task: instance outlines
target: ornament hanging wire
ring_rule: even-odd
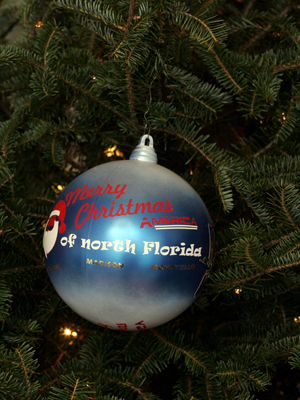
[[[148,125],[147,115],[150,110],[150,108],[152,104],[152,86],[153,82],[157,79],[159,75],[162,71],[166,61],[168,55],[168,51],[167,50],[165,58],[163,61],[159,51],[158,53],[161,64],[161,68],[159,69],[157,73],[152,80],[149,87],[149,100],[148,107],[144,114],[144,124],[145,122],[144,130],[144,134],[145,134],[147,134],[149,139],[151,129],[150,125],[148,128]],[[148,132],[146,133],[146,130],[148,129]]]
[[[152,85],[155,79],[157,79],[158,73],[152,80],[149,87],[149,100],[148,109],[145,111],[144,116],[145,125],[144,128],[144,134],[146,134],[147,127],[148,129],[148,130],[148,139],[150,135],[151,127],[150,127],[148,128],[148,125],[147,115],[150,109],[152,102]]]

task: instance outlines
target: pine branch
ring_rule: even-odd
[[[0,203],[10,214],[12,218],[18,225],[14,227],[10,225],[10,228],[14,230],[18,235],[22,237],[26,234],[30,239],[39,253],[40,249],[38,245],[35,241],[32,235],[32,228],[28,229],[26,226],[30,227],[28,219],[24,221],[24,219],[20,216],[15,215],[15,214],[6,204],[1,201],[0,202]],[[23,230],[24,232],[21,231]]]
[[[134,18],[134,14],[135,0],[130,0],[129,9],[129,13],[127,23],[127,28],[129,29],[132,23]]]
[[[282,187],[281,196],[281,201],[282,207],[289,221],[296,231],[297,227],[295,223],[291,217],[290,212],[289,214],[288,210],[286,206],[285,199],[285,187]]]
[[[199,374],[200,372],[204,372],[207,370],[207,366],[199,359],[199,355],[201,357],[200,351],[198,354],[195,350],[187,350],[178,346],[175,345],[169,341],[164,337],[157,332],[157,330],[153,329],[152,331],[153,335],[157,337],[159,341],[163,343],[164,347],[171,349],[170,355],[174,354],[173,358],[177,358],[179,354],[181,354],[185,356],[186,362],[187,367],[189,368],[191,372]]]
[[[148,363],[152,361],[150,360],[154,357],[155,353],[150,353],[146,359],[142,362],[137,370],[134,375],[134,378],[139,377],[141,374],[143,370]]]
[[[266,27],[262,28],[260,32],[249,40],[249,42],[243,47],[243,51],[246,52],[254,46],[259,41],[273,28],[273,24],[271,23],[269,23]],[[283,9],[282,9],[279,15],[277,13],[276,18],[282,18],[292,10],[293,6],[287,6]]]
[[[131,116],[131,120],[134,120],[135,118],[135,112],[134,103],[133,92],[132,75],[128,67],[126,70],[127,87],[128,91],[128,97],[130,112]]]
[[[218,291],[228,290],[228,289],[236,287],[241,287],[247,283],[253,281],[255,281],[265,275],[273,274],[274,272],[278,272],[287,269],[300,265],[300,261],[292,261],[294,262],[289,262],[284,264],[275,266],[271,266],[267,268],[262,271],[248,276],[244,278],[236,279],[224,284],[218,283]]]
[[[4,186],[9,182],[11,182],[15,175],[16,174],[12,172],[2,167],[1,166],[0,172],[0,176],[1,180],[0,183],[0,189],[3,185]]]
[[[88,15],[94,19],[101,21],[108,25],[110,25],[118,30],[124,31],[127,29],[123,25],[123,20],[121,16],[115,13],[112,7],[108,6],[101,8],[99,3],[87,3],[82,0],[77,0],[75,4],[72,0],[57,0],[53,2],[58,6],[65,9]]]
[[[293,24],[288,24],[287,28],[285,23],[281,24],[279,22],[279,25],[278,25],[282,30],[291,40],[294,43],[298,49],[299,51],[300,47],[300,41],[299,32]]]
[[[53,72],[53,73],[56,77],[77,90],[81,91],[82,93],[93,101],[99,104],[103,107],[107,109],[114,114],[124,120],[134,129],[138,128],[134,122],[130,120],[125,116],[105,101],[100,100],[99,98],[95,96],[88,90],[82,87],[82,86],[68,78],[54,71]]]
[[[293,128],[295,124],[295,119],[297,118],[297,114],[294,109],[294,103],[295,97],[293,96],[290,101],[289,108],[289,109],[286,115],[283,119],[279,119],[281,123],[279,128],[274,138],[270,143],[253,155],[253,159],[259,158],[258,157],[262,154],[268,151],[272,146],[277,144],[279,140],[279,139],[283,139],[287,137],[287,135],[291,133]]]
[[[199,8],[195,13],[196,18],[199,14],[209,13],[207,12],[212,13],[213,11],[214,15],[218,9],[221,8],[222,4],[223,2],[224,4],[224,0],[203,0]]]
[[[155,129],[159,131],[160,131],[176,136],[185,141],[191,146],[197,150],[208,162],[214,166],[215,164],[215,163],[211,157],[206,153],[202,150],[203,149],[191,140],[190,139],[185,137],[182,133],[177,130],[160,128]]]
[[[201,19],[194,15],[190,13],[188,9],[182,7],[181,9],[174,7],[175,8],[170,8],[170,12],[166,14],[171,22],[179,26],[181,30],[185,30],[189,32],[189,37],[198,45],[206,45],[210,49],[214,46],[224,41],[227,35],[227,27],[222,23],[214,18]]]
[[[179,88],[176,88],[179,92],[184,94],[188,96],[195,101],[198,102],[210,111],[210,112],[214,113],[217,111],[196,97],[186,91],[183,90]],[[170,85],[166,85],[167,88],[172,88],[172,86]]]
[[[2,280],[0,283],[0,321],[4,322],[7,317],[9,317],[12,300],[12,296],[11,292],[4,281]],[[2,272],[1,270],[0,273]]]
[[[188,17],[194,19],[194,20],[205,28],[205,30],[207,30],[212,39],[214,43],[214,44],[218,44],[218,41],[212,30],[209,27],[204,21],[200,19],[195,16],[183,11],[177,11],[176,9],[175,14],[180,14]],[[193,35],[192,36],[193,38]]]
[[[244,92],[244,88],[240,86],[230,73],[228,69],[222,61],[220,57],[219,57],[214,49],[210,49],[210,51],[213,55],[218,64],[221,68],[225,76],[230,80],[233,85],[234,89],[235,87],[235,92],[242,93]]]
[[[248,3],[246,3],[242,13],[242,14],[245,19],[249,13],[253,8],[255,4],[256,0],[249,0]]]
[[[227,212],[233,209],[233,196],[230,184],[230,179],[226,170],[222,165],[214,165],[214,179],[223,208],[224,211]]]

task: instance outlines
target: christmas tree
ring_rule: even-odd
[[[298,1],[280,0],[147,0],[26,0],[21,5],[1,0],[0,5],[0,313],[1,317],[0,344],[0,399],[29,400],[137,399],[142,400],[296,399],[300,397],[300,274],[299,132],[300,84],[300,6]],[[61,191],[77,176],[95,166],[128,158],[143,133],[152,134],[159,163],[184,178],[201,195],[214,224],[215,238],[214,265],[210,277],[194,304],[176,318],[156,328],[131,332],[120,332],[96,325],[77,315],[58,295],[50,280],[44,264],[43,233],[50,210]],[[11,38],[17,28],[18,39]]]

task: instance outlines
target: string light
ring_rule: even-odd
[[[65,329],[60,329],[63,331],[63,335],[68,336],[73,336],[74,339],[77,338],[78,334],[76,331],[72,331],[72,330],[68,328],[63,328]],[[69,345],[71,343],[70,341]]]
[[[113,157],[111,156],[115,155],[119,157],[124,157],[124,156],[123,152],[118,149],[117,150],[117,145],[115,145],[111,147],[104,151],[104,153],[105,153],[107,157]]]
[[[235,293],[239,295],[242,291],[242,289],[238,287],[236,288],[235,289]]]
[[[43,22],[41,21],[39,21],[36,25],[35,23],[35,27],[39,28],[43,26]]]
[[[91,75],[91,77],[93,80],[97,80],[96,76],[95,75]]]
[[[56,183],[51,186],[52,189],[61,191],[66,187],[59,184],[57,185]]]
[[[64,334],[64,335],[68,336],[72,335],[73,337],[77,337],[78,335],[79,334],[75,331],[70,330],[69,328],[65,328],[63,332]]]
[[[117,146],[115,145],[112,147],[111,147],[104,151],[104,152],[108,158],[109,157],[110,157],[114,155],[114,151],[116,150]]]
[[[300,316],[296,317],[294,319],[295,324],[296,323],[300,323]]]
[[[124,156],[123,152],[118,149],[117,148],[115,152],[116,156],[120,157],[124,157]]]

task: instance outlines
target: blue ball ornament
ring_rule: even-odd
[[[75,312],[89,321],[104,327],[124,331],[132,331],[152,328],[160,325],[176,317],[190,306],[199,295],[199,291],[212,266],[213,242],[212,223],[208,212],[202,200],[193,188],[183,179],[171,171],[157,164],[157,158],[153,146],[153,138],[149,135],[144,135],[128,160],[110,162],[93,168],[80,175],[63,190],[52,208],[44,230],[43,244],[46,268],[52,283],[60,296]]]

